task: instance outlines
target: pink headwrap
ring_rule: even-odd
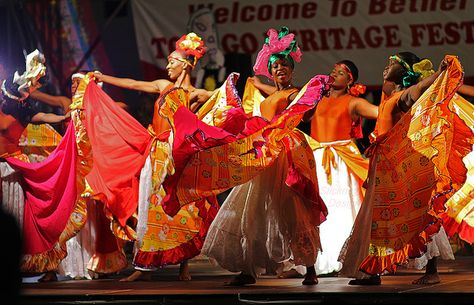
[[[265,43],[257,56],[253,69],[256,75],[262,75],[272,79],[269,68],[274,61],[278,58],[277,56],[283,57],[289,60],[293,66],[295,61],[300,63],[302,54],[294,38],[294,34],[289,33],[289,29],[286,27],[281,27],[280,32],[278,32],[273,28],[268,30]]]

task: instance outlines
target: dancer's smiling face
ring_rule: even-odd
[[[73,95],[75,94],[78,87],[82,79],[81,77],[73,77],[71,80],[71,94]]]
[[[176,80],[183,71],[184,70],[188,67],[188,63],[186,61],[184,54],[178,51],[173,51],[168,57],[168,63],[166,67],[166,69],[168,73],[168,77],[172,80]]]
[[[277,59],[276,61],[272,63],[271,68],[271,73],[273,78],[275,82],[278,86],[285,87],[291,84],[293,71],[292,65],[290,63],[287,59]]]

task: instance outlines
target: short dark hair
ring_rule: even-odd
[[[397,55],[404,61],[412,68],[414,64],[415,64],[421,61],[421,60],[418,56],[411,52],[399,52]]]

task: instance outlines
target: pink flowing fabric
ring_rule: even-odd
[[[26,163],[14,158],[6,158],[7,162],[16,170],[22,173],[25,195],[23,235],[24,248],[23,253],[32,255],[49,251],[58,240],[66,225],[76,203],[77,190],[76,183],[77,168],[76,170],[77,148],[75,138],[74,124],[69,124],[66,133],[56,149],[42,163]]]
[[[329,78],[325,76],[317,75],[310,80],[298,102],[293,105],[269,122],[260,117],[251,117],[239,124],[240,128],[235,130],[231,133],[221,128],[207,125],[201,121],[192,113],[177,101],[179,94],[171,90],[162,99],[162,109],[166,104],[166,97],[170,106],[166,113],[172,122],[174,138],[173,145],[173,157],[175,168],[174,175],[166,179],[163,184],[166,194],[162,204],[165,211],[169,216],[174,216],[183,204],[202,199],[202,196],[196,195],[190,202],[185,202],[178,197],[178,189],[182,180],[196,181],[195,173],[187,170],[187,166],[196,154],[205,155],[212,149],[241,140],[252,139],[252,147],[242,154],[251,154],[258,158],[263,157],[262,147],[267,145],[271,137],[277,136],[282,139],[287,135],[291,134],[305,112],[316,106],[328,86]],[[314,202],[318,209],[315,217],[324,222],[326,210],[324,206],[322,212],[318,210],[323,205],[315,187],[299,169],[292,167],[289,172],[287,179],[288,185]],[[197,187],[216,194],[224,190],[214,188],[209,185],[200,184],[184,187],[191,192]],[[228,122],[232,122],[235,118],[240,118],[239,114],[244,112],[243,108],[235,108],[234,112],[228,114]],[[218,169],[213,177],[217,177],[226,170]],[[246,182],[240,179],[235,185],[229,185],[227,188]],[[247,172],[244,165],[242,171]],[[286,145],[280,145],[282,149]]]
[[[93,153],[93,167],[86,179],[94,192],[94,196],[102,201],[123,227],[127,221],[136,211],[138,199],[138,180],[141,169],[148,155],[152,138],[144,127],[129,114],[121,108],[104,92],[94,82],[90,82],[85,90],[84,101],[86,127]]]
[[[113,100],[94,83],[90,82],[87,86],[84,97],[85,116],[86,127],[93,153],[93,168],[87,178],[96,198],[100,199],[118,220],[123,227],[129,218],[136,212],[138,199],[138,176],[149,153],[152,137],[135,119],[115,104]],[[161,115],[168,117],[173,127],[173,145],[172,151],[175,174],[167,177],[163,185],[167,195],[163,201],[163,207],[168,215],[174,216],[180,207],[180,201],[176,195],[177,185],[183,177],[183,172],[189,161],[196,153],[249,137],[255,137],[256,140],[246,153],[253,154],[257,158],[262,155],[261,146],[265,144],[273,130],[281,130],[282,135],[291,131],[296,125],[303,113],[317,104],[327,86],[328,76],[317,76],[310,81],[305,93],[295,105],[270,122],[258,117],[247,118],[242,108],[237,107],[228,112],[226,122],[240,122],[231,128],[209,126],[201,121],[181,103],[182,91],[175,88],[171,90],[160,99],[161,108],[166,108]],[[297,170],[293,170],[288,182],[294,186],[306,181],[304,176]],[[299,190],[306,194],[310,188],[300,187]],[[202,197],[192,201],[202,200]],[[312,196],[316,196],[313,189]],[[314,198],[315,202],[320,200]]]

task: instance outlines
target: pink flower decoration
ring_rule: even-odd
[[[294,34],[291,33],[285,36],[278,40],[278,32],[273,28],[268,30],[267,35],[269,40],[268,43],[269,44],[265,43],[260,51],[257,56],[253,69],[256,75],[261,75],[265,76],[270,79],[272,79],[272,77],[268,70],[268,62],[271,55],[273,54],[282,52],[288,48],[294,39]],[[295,62],[300,62],[302,54],[298,46],[296,51],[289,54]]]

